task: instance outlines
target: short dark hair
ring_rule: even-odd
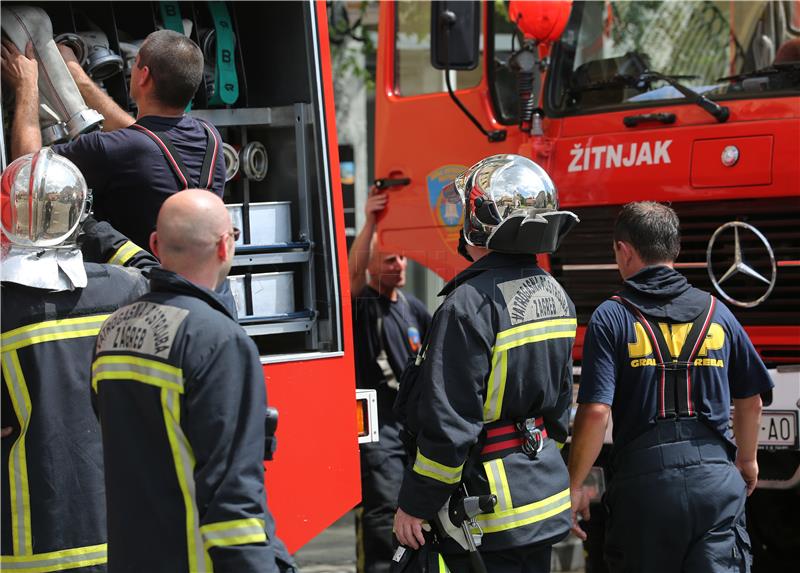
[[[161,104],[176,108],[184,108],[190,103],[202,79],[204,62],[201,50],[190,38],[171,30],[160,30],[149,34],[138,52],[138,69],[147,66],[153,79],[155,96]]]
[[[653,264],[676,261],[680,250],[680,221],[674,210],[666,205],[650,201],[628,203],[623,206],[616,219],[614,226],[614,241],[623,241],[629,243],[637,252],[645,264]]]

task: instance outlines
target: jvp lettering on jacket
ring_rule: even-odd
[[[669,150],[672,140],[659,140],[652,142],[648,141],[637,143],[585,147],[580,143],[574,144],[569,153],[572,158],[568,167],[568,172],[576,172],[592,170],[624,168],[646,165],[671,164]]]

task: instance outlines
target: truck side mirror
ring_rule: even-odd
[[[431,4],[431,63],[434,68],[442,70],[473,70],[478,66],[480,55],[479,43],[480,37],[481,9],[482,3],[469,0],[433,0]]]

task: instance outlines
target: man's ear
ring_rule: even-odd
[[[160,256],[158,250],[158,245],[157,232],[153,231],[150,236],[149,243],[151,251],[160,261]]]
[[[218,260],[222,261],[226,261],[228,258],[228,241],[226,236],[217,242],[217,248],[216,246]],[[231,248],[235,248],[235,246]]]

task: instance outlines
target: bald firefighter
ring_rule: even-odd
[[[432,326],[413,367],[403,377],[397,405],[413,443],[414,462],[405,471],[394,528],[403,547],[394,555],[398,564],[404,560],[404,549],[432,545],[451,572],[471,571],[477,556],[472,545],[473,537],[488,572],[549,571],[551,546],[568,534],[570,523],[570,497],[567,471],[559,450],[567,437],[572,387],[572,348],[576,330],[575,306],[559,284],[536,263],[535,253],[553,251],[578,218],[572,213],[558,211],[557,191],[546,172],[529,159],[514,155],[496,155],[483,160],[459,176],[445,191],[446,197],[462,206],[464,213],[460,253],[474,263],[448,283],[440,294],[446,297],[434,316]],[[482,514],[470,514],[469,496],[480,498]],[[426,521],[434,527],[431,535],[423,533]],[[485,506],[487,498],[497,502]],[[464,535],[464,529],[477,535]]]

